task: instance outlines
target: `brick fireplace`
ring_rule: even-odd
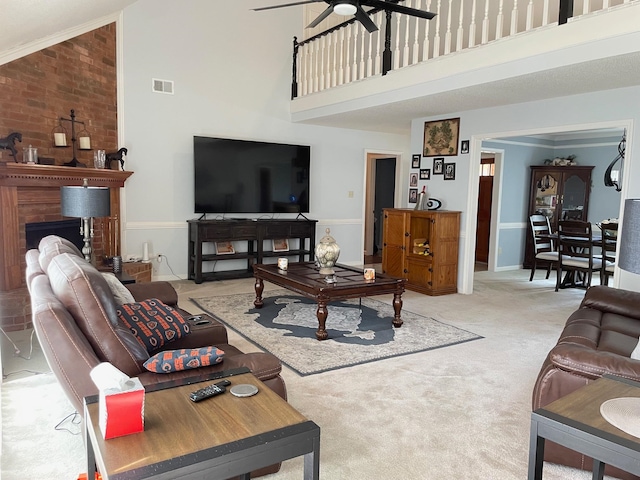
[[[107,255],[116,255],[120,253],[119,217],[120,205],[120,190],[132,172],[100,169],[42,165],[29,165],[17,163],[0,163],[0,302],[2,312],[0,318],[0,326],[6,330],[19,330],[30,327],[30,312],[25,280],[26,224],[45,222],[55,222],[69,219],[60,215],[60,187],[67,185],[82,185],[83,178],[87,178],[90,186],[105,186],[110,188],[112,217],[95,221],[95,237],[94,250],[97,258]]]

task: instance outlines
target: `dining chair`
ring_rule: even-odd
[[[560,220],[558,224],[558,249],[559,257],[557,271],[556,292],[560,288],[574,287],[587,288],[591,285],[593,271],[599,272],[602,265],[602,258],[594,256],[594,243],[591,223],[580,220]],[[597,246],[601,246],[599,241]]]
[[[547,235],[551,234],[551,229],[548,217],[538,214],[534,214],[529,217],[533,239],[534,254],[530,277],[532,282],[538,262],[541,261],[547,265],[547,269],[546,280],[550,275],[551,267],[558,262],[558,253],[555,249],[553,240],[547,237],[543,237],[540,235]]]
[[[616,260],[617,238],[618,226],[618,222],[604,222],[599,225],[602,232],[601,245],[602,264],[600,274],[600,283],[603,285],[608,285],[609,276],[613,276]]]

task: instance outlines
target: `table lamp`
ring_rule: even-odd
[[[626,199],[625,203],[620,235],[618,239],[618,266],[622,269],[631,273],[640,274],[640,199]],[[640,437],[640,398],[625,397],[612,399],[603,403],[600,408],[601,415],[610,423],[625,432],[636,437]],[[635,358],[633,352],[631,358]]]
[[[88,187],[88,179],[84,178],[82,186],[65,186],[61,187],[61,215],[69,217],[77,217],[82,219],[81,228],[84,244],[82,250],[85,260],[91,261],[93,230],[93,218],[98,217],[106,217],[110,215],[110,191],[108,187]]]

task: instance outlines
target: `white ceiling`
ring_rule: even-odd
[[[640,68],[640,52],[634,52],[525,76],[496,81],[453,91],[443,92],[403,101],[312,119],[307,123],[355,129],[403,133],[408,131],[411,119],[448,113],[544,99],[608,89],[638,85]],[[138,0],[0,0],[0,17],[4,19],[0,32],[0,53],[18,49],[22,46],[116,13]],[[265,0],[267,4],[280,2]]]

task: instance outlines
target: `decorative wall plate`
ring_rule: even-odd
[[[435,210],[439,209],[442,205],[442,202],[438,199],[434,198],[430,198],[427,202],[427,209],[430,210]]]

